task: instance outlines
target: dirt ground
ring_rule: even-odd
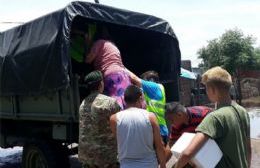
[[[0,157],[0,167],[3,168],[21,168],[21,153],[18,153],[4,159]],[[252,163],[251,168],[259,168],[260,166],[260,138],[259,140],[253,139],[251,139],[252,151]],[[71,168],[81,168],[81,164],[79,163],[77,155],[70,156]],[[175,162],[176,160],[173,156],[172,158],[167,164],[167,168],[171,168],[171,167]]]
[[[260,140],[252,139],[251,139],[252,155],[252,163],[251,168],[259,168],[260,166],[260,158],[259,160],[260,156]]]

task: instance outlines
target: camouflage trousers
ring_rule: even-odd
[[[82,168],[120,168],[120,167],[119,163],[109,164],[101,167],[96,165],[90,165],[87,163],[82,163]]]

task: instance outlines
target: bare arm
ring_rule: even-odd
[[[209,138],[208,136],[202,133],[196,133],[195,137],[193,138],[191,142],[188,146],[182,153],[176,164],[175,168],[183,168],[191,159],[204,144]]]
[[[135,85],[139,87],[141,87],[141,79],[132,72],[126,68],[125,68],[129,75],[131,82]]]
[[[116,123],[117,118],[116,120],[116,114],[112,114],[114,115],[111,115],[110,120],[110,127],[112,132],[115,137],[116,137],[116,129],[117,123],[116,125],[117,121]]]
[[[166,159],[167,163],[171,158],[172,156],[171,147],[173,146],[176,141],[176,140],[169,138],[169,140],[166,147]]]
[[[165,150],[166,156],[166,162],[168,162],[172,156],[170,144],[169,146],[169,143],[168,143]]]
[[[164,144],[161,137],[158,122],[157,124],[157,120],[154,114],[150,113],[152,114],[149,114],[149,117],[153,130],[154,143],[157,156],[158,160],[159,160],[160,168],[166,168],[166,158],[165,153]]]
[[[168,144],[170,148],[176,143],[176,140],[174,139],[169,138]]]

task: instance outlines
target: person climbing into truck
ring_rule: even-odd
[[[86,66],[85,59],[85,57],[88,52],[90,48],[91,40],[92,39],[94,34],[89,31],[90,28],[91,30],[91,25],[79,19],[74,19],[71,29],[70,36],[70,43],[69,54],[71,58],[71,62],[73,66],[73,70],[72,68],[73,73],[77,74],[79,79],[79,83],[83,83],[84,82],[84,78],[86,74],[94,69],[89,66]]]
[[[107,95],[112,97],[116,99],[122,110],[125,108],[124,96],[124,92],[127,87],[131,84],[129,76],[125,69],[126,69],[122,61],[121,54],[118,48],[115,43],[113,43],[108,31],[108,28],[102,25],[93,23],[90,27],[89,31],[95,34],[91,40],[92,44],[89,51],[86,55],[85,62],[93,65],[94,69],[101,71],[104,77],[105,91],[103,92]]]
[[[181,104],[177,102],[170,102],[172,103],[167,103],[166,108],[165,117],[167,122],[170,127],[169,141],[168,142],[166,149],[166,156],[168,161],[171,158],[172,154],[170,150],[170,149],[179,138],[184,132],[188,132],[195,133],[195,130],[197,127],[202,121],[212,110],[211,108],[204,106],[197,106],[185,107]]]
[[[91,168],[95,167],[100,168],[118,168],[117,157],[117,148],[116,141],[113,137],[111,130],[110,132],[109,120],[110,116],[116,112],[120,111],[120,107],[117,103],[115,99],[102,94],[104,90],[104,84],[102,74],[100,71],[93,71],[86,76],[84,80],[91,92],[82,102],[79,109],[79,149],[78,156],[79,154],[79,159],[82,163],[84,168]]]
[[[71,30],[70,41],[70,56],[72,57],[73,61],[75,61],[79,63],[83,63],[84,61],[84,57],[87,51],[87,47],[89,42],[88,41],[88,25],[86,24],[78,24],[74,23]]]

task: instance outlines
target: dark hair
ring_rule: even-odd
[[[167,103],[166,108],[166,114],[173,114],[179,112],[186,112],[186,108],[182,105],[181,104],[176,102],[171,102],[173,103]]]
[[[86,53],[89,53],[91,48],[92,48],[93,45],[96,41],[101,39],[106,40],[113,42],[112,38],[111,37],[109,32],[109,28],[103,24],[102,24],[98,22],[95,22],[91,24],[95,24],[96,28],[96,31],[92,39],[91,40],[90,45],[89,43],[88,50],[87,49]]]
[[[134,85],[131,85],[127,87],[124,94],[124,99],[127,104],[129,104],[136,103],[142,94],[142,92],[140,88]]]
[[[92,42],[94,42],[100,39],[109,40],[109,41],[113,41],[113,40],[110,34],[110,29],[108,25],[101,24],[101,23],[96,22],[94,23],[96,26],[96,32],[92,40]]]
[[[155,71],[149,70],[151,71],[148,71],[142,74],[141,77],[142,79],[150,81],[158,82],[159,80],[159,76],[157,72]]]
[[[90,84],[87,84],[87,89],[90,91],[94,91],[98,90],[100,85],[102,81],[102,80],[98,81],[97,81]]]

